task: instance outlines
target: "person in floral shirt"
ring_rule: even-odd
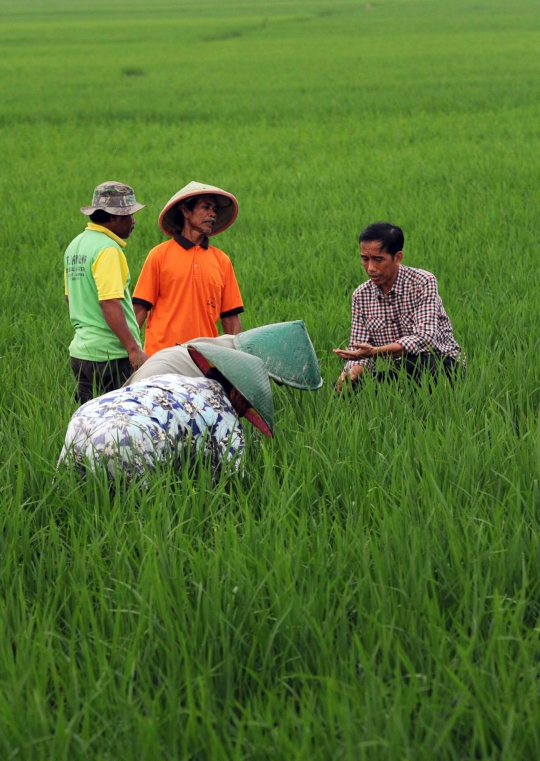
[[[245,446],[241,417],[246,417],[267,435],[272,437],[273,409],[269,378],[263,360],[246,354],[211,344],[197,343],[191,350],[192,357],[205,372],[205,377],[194,378],[171,374],[151,376],[87,402],[74,413],[70,421],[58,464],[73,465],[84,475],[88,467],[95,472],[105,467],[111,481],[120,474],[128,480],[144,478],[148,472],[169,465],[179,472],[183,463],[190,462],[200,454],[211,462],[212,470],[217,474],[225,464],[238,472]]]

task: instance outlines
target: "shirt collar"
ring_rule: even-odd
[[[372,291],[380,298],[387,298],[394,294],[397,296],[403,294],[405,289],[405,269],[400,263],[396,279],[390,291],[386,295],[383,291],[380,286],[376,285],[372,280],[368,281]]]
[[[116,235],[108,229],[100,225],[95,223],[89,222],[87,225],[86,230],[94,231],[102,233],[106,235],[114,241],[116,242],[123,248],[125,247],[127,242]]]
[[[405,271],[403,266],[400,263],[397,276],[393,286],[390,293],[395,292],[397,296],[397,294],[403,294],[405,287]]]
[[[176,242],[183,248],[186,250],[188,250],[197,245],[180,234],[176,232],[173,237]],[[199,245],[204,249],[208,249],[209,245],[209,241],[207,236],[204,236],[202,241]]]

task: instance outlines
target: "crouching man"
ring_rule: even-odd
[[[454,339],[452,326],[439,297],[436,277],[427,271],[402,265],[404,237],[401,228],[385,222],[376,222],[365,228],[359,238],[361,262],[369,279],[355,290],[352,297],[352,322],[349,349],[334,349],[334,353],[347,362],[336,384],[337,392],[341,392],[344,382],[351,381],[354,386],[363,374],[369,373],[377,380],[385,380],[397,377],[400,368],[417,382],[426,371],[434,378],[441,372],[452,380],[463,363],[460,347]],[[385,370],[377,368],[376,357],[383,357],[390,360]]]
[[[76,411],[70,421],[58,465],[74,466],[84,478],[87,471],[106,471],[111,482],[120,476],[124,481],[139,480],[144,484],[149,473],[167,467],[179,474],[186,459],[190,464],[198,454],[210,461],[214,474],[218,474],[224,465],[230,463],[239,470],[244,450],[244,432],[239,418],[245,418],[267,436],[273,437],[273,404],[269,378],[264,362],[259,358],[217,345],[201,342],[187,345],[191,359],[200,369],[202,377],[188,377],[176,374],[153,375],[89,401]]]

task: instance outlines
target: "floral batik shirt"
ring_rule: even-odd
[[[213,472],[217,471],[227,462],[238,471],[244,448],[244,433],[238,417],[222,386],[213,380],[168,374],[152,376],[94,399],[81,406],[73,415],[68,426],[64,444],[58,463],[74,464],[83,472],[88,465],[94,472],[99,468],[106,468],[111,481],[120,475],[128,478],[141,477],[161,464],[171,463],[176,470],[199,453],[211,460]]]

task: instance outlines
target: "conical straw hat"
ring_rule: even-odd
[[[206,195],[216,195],[218,207],[216,223],[211,235],[215,235],[222,232],[233,224],[238,214],[238,202],[234,195],[217,187],[192,181],[173,196],[165,206],[160,215],[158,221],[161,228],[167,235],[172,236],[176,233],[181,233],[183,226],[183,214],[177,206],[182,202],[195,196]]]
[[[303,320],[297,320],[288,322],[276,323],[245,331],[234,336],[234,343],[237,349],[260,358],[264,361],[269,374],[276,382],[304,390],[315,390],[321,387],[323,382],[314,348]]]
[[[196,343],[187,343],[186,345],[193,360],[205,375],[211,367],[215,367],[245,398],[251,406],[245,416],[250,422],[268,436],[272,437],[274,423],[272,394],[269,378],[264,362],[257,357],[235,350],[200,341]]]

